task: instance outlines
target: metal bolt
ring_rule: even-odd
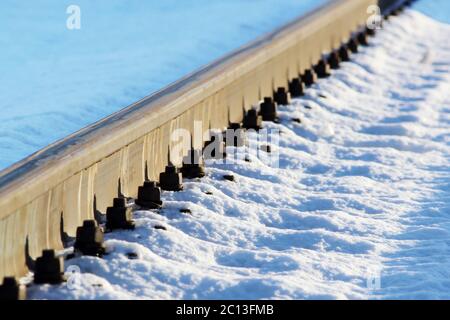
[[[344,62],[346,62],[350,61],[350,55],[348,46],[345,44],[343,44],[340,48],[338,52],[340,60]]]
[[[358,43],[356,39],[355,38],[351,38],[348,43],[347,46],[349,50],[353,53],[357,53],[358,51]]]
[[[334,51],[329,55],[328,59],[328,63],[331,69],[337,69],[339,68],[340,60],[338,53],[335,51]]]
[[[203,151],[203,155],[204,159],[216,159],[218,160],[226,158],[225,145],[222,138],[222,141],[217,134],[213,133],[212,132],[210,139],[210,140],[206,141],[204,147]]]
[[[357,36],[357,40],[360,45],[364,46],[368,46],[367,35],[365,32],[360,32]]]
[[[304,86],[302,80],[299,78],[294,78],[289,84],[289,91],[291,95],[291,97],[296,98],[304,95]]]
[[[156,182],[152,181],[145,181],[143,185],[138,188],[138,196],[135,203],[141,207],[147,209],[157,209],[161,208],[162,204],[161,197],[161,188],[158,187]]]
[[[274,94],[274,101],[279,105],[288,105],[289,103],[289,97],[288,93],[284,87],[279,87],[275,93]]]
[[[61,257],[56,257],[54,250],[43,250],[42,256],[37,258],[35,263],[34,278],[34,283],[39,284],[61,284],[64,280],[64,263]]]
[[[126,206],[126,199],[122,198],[115,198],[113,202],[113,207],[108,207],[106,214],[107,221],[106,222],[106,227],[108,230],[125,229],[135,229],[135,224],[132,218],[132,212],[131,208]]]
[[[263,121],[273,121],[277,120],[277,108],[275,102],[269,97],[265,97],[263,102],[260,105],[260,110],[259,114],[261,115]]]
[[[366,27],[366,35],[370,36],[374,36],[376,32],[375,29],[373,29]]]
[[[255,109],[249,109],[244,118],[243,125],[244,128],[257,130],[261,129],[262,125],[262,118]]]
[[[329,65],[322,59],[320,60],[319,60],[318,64],[314,66],[314,69],[316,73],[319,78],[325,78],[330,76],[329,67]]]
[[[182,175],[183,177],[191,179],[204,177],[205,175],[205,171],[202,157],[202,153],[200,150],[196,150],[192,149],[193,150],[190,150],[188,155],[183,159],[183,165],[181,169]]]
[[[77,228],[76,237],[76,241],[74,247],[76,251],[84,255],[95,256],[101,256],[105,253],[105,249],[103,244],[104,240],[104,234],[102,228],[98,227],[95,220],[84,220],[83,225]],[[118,205],[122,205],[123,203],[122,201],[120,204],[118,200],[115,204]]]
[[[226,131],[224,136],[226,145],[227,146],[241,147],[245,145],[246,141],[246,135],[244,127],[243,129],[241,123],[231,123],[229,127]]]
[[[2,285],[0,285],[0,301],[8,301],[25,300],[26,298],[26,287],[19,284],[14,277],[4,277]]]
[[[303,83],[308,87],[315,83],[317,81],[317,77],[315,73],[310,69],[306,69],[304,72],[304,73],[301,78],[302,78]]]
[[[182,177],[182,175],[175,166],[169,165],[165,167],[165,172],[160,173],[160,186],[162,190],[173,191],[179,191],[183,190]]]

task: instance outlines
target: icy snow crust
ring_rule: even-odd
[[[145,0],[76,0],[45,0],[33,1],[1,0],[0,8],[0,170],[57,140],[125,107],[252,40],[323,4],[327,0]],[[67,6],[77,4],[81,10],[81,30],[70,31],[66,28]]]
[[[29,289],[31,298],[82,299],[253,299],[277,298],[282,299],[450,298],[450,50],[449,42],[450,26],[438,23],[412,10],[388,21],[369,46],[329,78],[308,90],[305,97],[280,108],[281,124],[265,123],[266,127],[279,128],[283,132],[279,147],[280,169],[266,166],[258,160],[227,165],[208,164],[206,178],[199,181],[185,181],[185,191],[177,193],[164,192],[164,208],[160,213],[145,211],[136,212],[137,231],[133,232],[116,232],[106,235],[109,255],[103,258],[82,257],[67,261],[67,265],[78,265],[82,272],[80,284],[72,291],[66,286],[34,286]],[[235,174],[236,182],[222,180],[224,174]],[[125,255],[130,252],[136,252],[139,259],[131,260]],[[189,208],[193,214],[179,213],[180,208]],[[373,275],[381,275],[378,290]],[[164,225],[168,230],[155,230],[154,225]],[[290,118],[302,118],[302,124],[294,123]]]

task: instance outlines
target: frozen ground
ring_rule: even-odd
[[[282,135],[279,147],[273,147],[280,154],[280,168],[276,169],[267,166],[257,160],[226,165],[212,164],[207,167],[207,177],[199,181],[185,181],[186,190],[179,193],[164,192],[165,206],[161,213],[142,211],[136,213],[137,228],[136,232],[116,232],[108,235],[106,244],[110,254],[104,258],[81,257],[66,262],[81,267],[80,283],[74,291],[65,286],[34,286],[29,289],[31,298],[83,299],[165,299],[169,298],[200,299],[320,298],[325,299],[450,298],[450,44],[446,41],[450,35],[450,27],[409,9],[405,14],[386,23],[371,45],[327,79],[307,91],[306,97],[280,109],[281,124],[265,123],[267,127],[281,129]],[[236,182],[223,181],[222,174],[235,174]],[[130,252],[137,253],[137,259],[131,260],[125,255]],[[189,208],[193,214],[180,213],[179,208]],[[168,230],[153,229],[154,225],[164,225]],[[297,117],[303,119],[301,124],[290,120]]]
[[[36,1],[14,0],[1,0],[0,8],[0,170],[25,157],[41,148],[138,100],[253,39],[326,2],[326,0],[193,0],[188,1],[170,0],[76,0],[42,0]],[[66,7],[75,3],[81,8],[81,29],[69,31],[66,27]]]

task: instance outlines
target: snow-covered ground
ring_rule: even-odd
[[[305,97],[280,108],[281,124],[265,123],[266,127],[280,129],[282,133],[279,146],[280,168],[271,168],[255,159],[251,162],[239,161],[234,164],[210,164],[207,168],[207,177],[199,181],[185,181],[185,191],[177,193],[163,192],[165,204],[161,213],[145,211],[136,212],[137,229],[133,232],[116,232],[108,234],[106,244],[110,253],[103,258],[82,257],[70,260],[66,264],[79,266],[82,272],[80,284],[71,291],[66,285],[29,287],[30,298],[163,299],[171,298],[200,299],[320,298],[325,299],[450,298],[450,42],[450,26],[439,23],[413,10],[408,10],[405,14],[389,20],[370,45],[329,77],[308,90]],[[236,178],[235,182],[223,180],[222,175],[232,173]],[[193,214],[179,213],[181,208],[189,208]],[[132,251],[138,258],[131,260],[126,255]],[[154,229],[155,224],[165,226],[167,230]],[[302,118],[300,125],[291,118]]]
[[[0,8],[0,170],[57,140],[116,111],[150,94],[200,67],[267,32],[326,2],[328,0],[163,0],[41,0],[37,1],[17,0],[1,0]],[[66,29],[66,9],[73,4],[78,5],[81,10],[81,30]]]

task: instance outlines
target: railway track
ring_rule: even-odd
[[[373,13],[367,11],[370,5],[378,4],[384,17],[395,13],[411,1],[339,0],[327,4],[314,12],[301,17],[291,23],[184,78],[170,86],[116,113],[57,142],[4,170],[0,174],[0,278],[22,276],[34,270],[36,283],[61,282],[60,266],[50,250],[62,250],[68,240],[77,238],[78,249],[85,254],[101,255],[101,231],[94,222],[102,220],[107,215],[124,217],[114,222],[110,218],[108,228],[132,228],[130,221],[126,219],[130,209],[126,205],[126,199],[138,199],[146,207],[159,207],[158,186],[148,181],[158,181],[163,190],[179,189],[179,176],[170,170],[183,165],[183,158],[192,148],[201,149],[208,138],[202,137],[196,146],[184,145],[179,156],[169,152],[174,145],[170,138],[173,131],[182,128],[194,134],[194,121],[202,121],[202,130],[214,129],[222,131],[232,124],[246,124],[262,102],[285,104],[291,96],[301,95],[304,86],[327,74],[327,68],[337,68],[340,60],[345,60],[350,53],[366,43],[367,37],[373,35],[373,30],[367,29],[366,23]],[[153,194],[148,199],[144,194]],[[188,170],[185,175],[194,174]],[[174,167],[167,168],[170,162]]]

